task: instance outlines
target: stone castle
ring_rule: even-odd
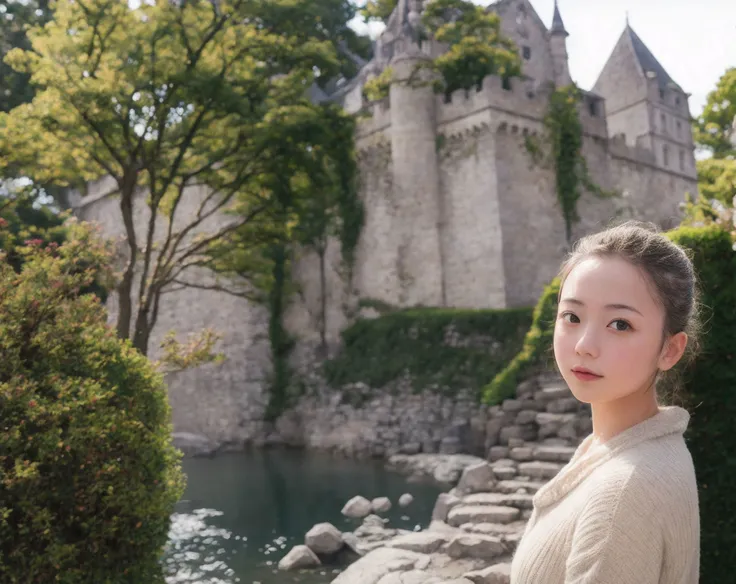
[[[434,44],[414,42],[423,2],[416,0],[401,0],[375,45],[375,55],[352,80],[339,80],[327,94],[313,87],[313,98],[339,101],[350,113],[365,110],[372,114],[360,123],[357,136],[361,191],[366,213],[351,280],[346,282],[337,241],[328,245],[324,278],[316,254],[306,253],[294,262],[294,277],[301,285],[286,314],[286,327],[307,345],[319,336],[321,322],[332,345],[355,314],[360,299],[378,300],[395,306],[445,306],[471,308],[498,308],[533,305],[568,249],[563,216],[556,200],[554,170],[534,163],[524,145],[526,135],[541,134],[551,88],[571,83],[566,46],[567,33],[557,5],[548,30],[528,0],[500,0],[488,8],[500,14],[502,34],[514,40],[522,56],[523,77],[506,82],[490,76],[476,89],[455,92],[448,100],[431,90],[393,83],[387,100],[366,104],[361,92],[365,82],[389,65],[400,80],[420,61],[442,50]],[[593,180],[603,188],[617,191],[621,196],[603,199],[586,193],[578,202],[579,221],[574,225],[573,239],[603,226],[615,217],[633,217],[653,221],[667,229],[679,223],[681,202],[697,188],[687,93],[675,83],[630,26],[626,26],[592,91],[585,91],[580,113],[584,132],[583,151]],[[214,290],[189,289],[165,294],[150,344],[154,348],[169,329],[184,334],[211,325],[223,335],[222,349],[228,358],[224,365],[203,367],[173,375],[168,378],[175,431],[201,434],[218,443],[242,444],[258,437],[266,404],[270,359],[265,308]],[[99,222],[110,237],[124,234],[112,180],[95,182],[75,206],[80,217]],[[201,189],[191,189],[189,211],[194,212]],[[136,212],[143,230],[146,219],[143,197]],[[111,297],[109,309],[115,315],[115,300]]]

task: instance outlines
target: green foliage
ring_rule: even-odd
[[[513,41],[503,36],[500,30],[500,18],[494,12],[486,12],[485,8],[466,0],[434,0],[426,5],[421,19],[427,33],[437,41],[449,44],[449,50],[431,61],[428,67],[438,74],[435,86],[435,90],[448,96],[458,89],[468,89],[480,86],[487,75],[498,75],[507,79],[521,74],[521,61],[516,47]]]
[[[387,21],[398,4],[398,0],[367,0],[360,10],[365,22],[372,20]]]
[[[736,459],[733,454],[736,447],[736,435],[733,431],[733,421],[736,417],[736,400],[733,390],[736,385],[736,286],[734,276],[736,272],[736,240],[725,230],[717,226],[700,228],[682,227],[669,233],[669,237],[675,242],[691,250],[702,293],[702,303],[707,310],[701,356],[685,377],[684,403],[692,414],[686,439],[694,461],[699,490],[700,520],[703,527],[701,534],[701,560],[700,575],[703,582],[727,581],[731,579],[731,567],[736,561],[736,508],[732,495],[734,481],[736,477]]]
[[[717,200],[726,206],[731,207],[735,207],[734,201],[736,198],[736,160],[732,159],[725,159],[710,158],[697,161],[698,183],[698,192],[708,200]]]
[[[736,67],[730,67],[719,80],[715,89],[708,94],[706,103],[700,116],[696,121],[694,127],[694,138],[697,144],[709,150],[714,158],[719,159],[727,158],[736,156],[736,147],[731,141],[733,123],[736,118]]]
[[[583,131],[578,109],[582,96],[580,90],[574,85],[555,89],[550,96],[548,110],[544,119],[545,135],[541,140],[529,137],[525,141],[525,146],[533,161],[553,168],[555,172],[557,196],[565,223],[567,241],[571,243],[572,233],[572,225],[579,220],[577,209],[577,203],[584,189],[598,196],[615,196],[613,192],[604,190],[593,181],[588,171],[587,162],[582,154],[583,140]]]
[[[180,453],[171,445],[170,411],[164,382],[145,357],[117,337],[106,324],[106,312],[96,296],[79,292],[104,276],[109,262],[109,251],[86,227],[71,223],[69,241],[60,247],[33,243],[23,249],[24,261],[20,275],[5,261],[0,262],[0,418],[4,427],[0,440],[0,581],[9,583],[49,582],[119,584],[164,583],[159,557],[167,539],[171,513],[183,490],[184,479],[179,466]]]
[[[469,389],[476,392],[506,364],[519,349],[524,335],[531,321],[531,311],[527,309],[493,310],[474,310],[419,308],[388,313],[375,319],[359,320],[343,332],[343,348],[341,354],[334,359],[325,363],[324,370],[327,380],[334,386],[361,381],[375,388],[379,388],[408,374],[411,378],[414,390],[418,392],[432,386],[445,393],[452,395],[460,389]]]
[[[483,394],[484,402],[491,405],[500,404],[503,400],[513,398],[516,394],[516,389],[518,384],[537,370],[550,368],[551,363],[554,326],[557,312],[557,303],[560,286],[560,281],[556,278],[545,288],[533,312],[532,323],[524,339],[522,348],[492,380],[484,389]]]
[[[107,174],[115,181],[121,202],[128,260],[116,291],[119,303],[117,330],[122,339],[132,336],[134,345],[145,355],[162,294],[178,287],[198,287],[186,270],[209,264],[205,251],[235,231],[247,231],[256,247],[284,229],[271,218],[282,216],[281,190],[261,188],[277,168],[288,179],[289,161],[274,158],[302,155],[295,181],[305,180],[321,159],[318,147],[329,143],[323,136],[345,131],[345,122],[331,134],[336,117],[329,107],[312,103],[307,92],[313,84],[324,86],[341,75],[350,75],[356,65],[350,53],[367,47],[347,25],[357,11],[349,0],[274,0],[269,2],[189,1],[124,2],[57,0],[50,24],[27,31],[34,50],[13,49],[6,58],[16,70],[30,74],[39,88],[32,102],[0,116],[0,167],[8,165],[41,184],[78,186]],[[133,198],[138,189],[146,189],[152,220],[143,225],[134,221]],[[238,219],[215,229],[204,223],[215,213],[238,208]],[[271,268],[261,262],[241,287],[250,290],[253,281],[268,280]],[[346,164],[320,176],[321,185],[328,174],[344,187],[352,166]],[[346,225],[355,230],[355,204]],[[141,286],[133,286],[135,269],[139,269]],[[154,233],[164,235],[154,251]],[[205,192],[206,201],[188,200]],[[321,142],[314,136],[314,128],[321,129]],[[346,210],[351,199],[340,202]],[[248,255],[235,248],[234,255]],[[189,209],[184,219],[182,207]]]
[[[363,88],[363,94],[366,99],[371,102],[379,101],[388,97],[393,76],[393,69],[390,67],[386,67],[379,75],[366,82]]]
[[[16,71],[4,61],[4,56],[14,48],[30,49],[30,43],[26,33],[26,28],[46,23],[51,15],[47,0],[28,0],[3,2],[0,23],[0,111],[6,112],[23,103],[30,102],[34,95],[34,89],[30,82],[30,76],[26,73]]]

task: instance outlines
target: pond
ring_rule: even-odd
[[[304,535],[315,523],[330,522],[342,531],[352,531],[360,522],[343,517],[340,512],[345,502],[357,494],[370,498],[388,496],[394,507],[385,516],[391,520],[389,526],[412,530],[427,528],[440,487],[431,484],[407,483],[405,476],[387,471],[380,461],[357,461],[294,450],[267,450],[223,454],[213,459],[200,458],[183,460],[182,465],[188,481],[186,490],[173,515],[169,542],[163,558],[167,584],[328,584],[340,570],[333,566],[295,573],[285,573],[277,569],[278,561],[295,545],[304,543]],[[398,508],[398,497],[406,491],[414,496],[414,502],[407,508]]]

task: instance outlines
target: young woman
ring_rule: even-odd
[[[648,227],[632,222],[581,239],[562,267],[558,311],[554,334],[554,350],[557,366],[576,399],[591,404],[593,431],[579,446],[568,464],[534,495],[534,509],[512,563],[511,584],[697,584],[699,577],[699,508],[694,466],[683,436],[689,422],[689,412],[679,407],[658,405],[657,391],[677,363],[694,355],[698,307],[695,276],[691,261],[682,249]]]

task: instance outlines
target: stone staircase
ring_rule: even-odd
[[[580,442],[592,429],[588,407],[580,404],[559,378],[548,376],[520,385],[516,398],[490,409],[486,432],[488,460],[465,467],[456,486],[437,498],[429,528],[421,532],[401,532],[387,540],[370,542],[371,552],[351,566],[336,579],[333,584],[502,584],[510,583],[510,563],[532,511],[534,494],[570,460]],[[365,568],[380,559],[397,568],[378,575]]]

